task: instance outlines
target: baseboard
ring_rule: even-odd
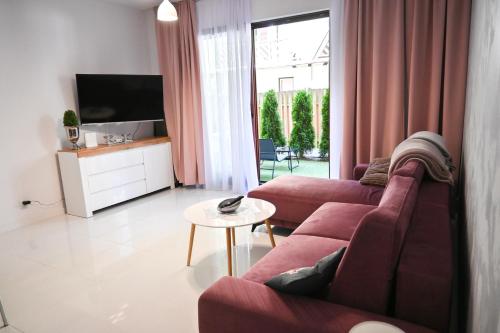
[[[7,232],[49,219],[58,216],[65,214],[65,208],[63,202],[61,202],[48,207],[46,206],[41,206],[33,205],[23,208],[22,207],[22,212],[13,222],[4,224],[0,222],[0,234]]]

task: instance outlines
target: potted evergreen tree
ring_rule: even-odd
[[[79,139],[80,134],[79,131],[79,122],[75,112],[72,110],[66,110],[64,114],[63,120],[63,124],[65,128],[68,141],[70,141],[73,145],[73,149],[77,150],[80,148],[79,147],[77,143]]]
[[[322,102],[322,122],[321,139],[319,147],[320,149],[320,155],[322,158],[326,157],[329,153],[329,148],[330,144],[329,139],[330,130],[329,132],[330,116],[329,108],[330,104],[330,96],[329,89],[327,89],[323,97]]]
[[[285,146],[286,142],[283,132],[283,128],[282,123],[280,116],[278,112],[278,103],[276,94],[274,90],[269,90],[264,96],[261,111],[261,133],[260,137],[263,139],[272,139],[274,144],[277,146]]]
[[[293,100],[292,109],[293,128],[291,133],[290,146],[299,152],[299,157],[303,158],[305,152],[309,151],[314,148],[315,136],[314,130],[312,122],[313,117],[312,106],[312,98],[311,94],[304,90],[302,90],[297,92]]]

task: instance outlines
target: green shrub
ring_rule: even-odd
[[[64,112],[63,122],[64,126],[73,127],[77,127],[79,124],[79,122],[75,112],[72,110],[68,110]]]
[[[322,121],[321,140],[319,145],[320,151],[320,156],[325,157],[329,152],[329,134],[330,136],[329,126],[330,114],[329,116],[330,100],[330,93],[328,89],[327,89],[323,97],[322,102],[322,111],[321,109],[322,117]]]
[[[284,146],[286,142],[283,132],[283,128],[279,113],[278,112],[278,103],[276,94],[273,89],[265,93],[261,110],[261,122],[260,126],[261,130],[261,138],[266,139],[272,139],[275,146]]]
[[[312,121],[313,116],[312,109],[312,97],[305,89],[297,92],[293,100],[292,111],[293,127],[290,140],[290,146],[297,150],[299,154],[299,157],[303,157],[304,153],[314,148],[315,136]]]

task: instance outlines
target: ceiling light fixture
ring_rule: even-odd
[[[164,0],[160,5],[158,8],[157,15],[157,19],[160,21],[177,21],[178,18],[177,13],[175,8],[170,1],[166,0]]]

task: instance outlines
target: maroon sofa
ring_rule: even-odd
[[[325,180],[303,177],[280,177],[251,192],[249,196],[269,200],[278,207],[272,221],[276,224],[296,228],[294,232],[259,261],[241,278],[223,277],[202,294],[199,300],[199,328],[201,333],[248,332],[347,332],[358,323],[369,320],[379,320],[398,326],[406,332],[448,332],[452,277],[452,250],[449,214],[449,185],[425,180],[423,167],[419,162],[411,161],[395,172],[386,188],[365,186],[356,181],[343,181]],[[262,283],[275,275],[294,268],[314,265],[316,261],[344,246],[348,247],[335,277],[322,298],[303,297],[278,293]],[[364,167],[357,167],[353,172],[357,179],[364,171]]]
[[[358,180],[362,177],[367,167],[367,164],[355,166],[353,174],[355,180],[338,180],[306,177],[289,175],[276,178],[248,193],[248,197],[259,198],[273,203],[276,207],[276,212],[270,220],[271,224],[288,228],[294,229],[302,223],[321,206],[327,202],[355,203],[369,205],[378,205],[385,188],[378,186],[368,186],[360,184]]]

